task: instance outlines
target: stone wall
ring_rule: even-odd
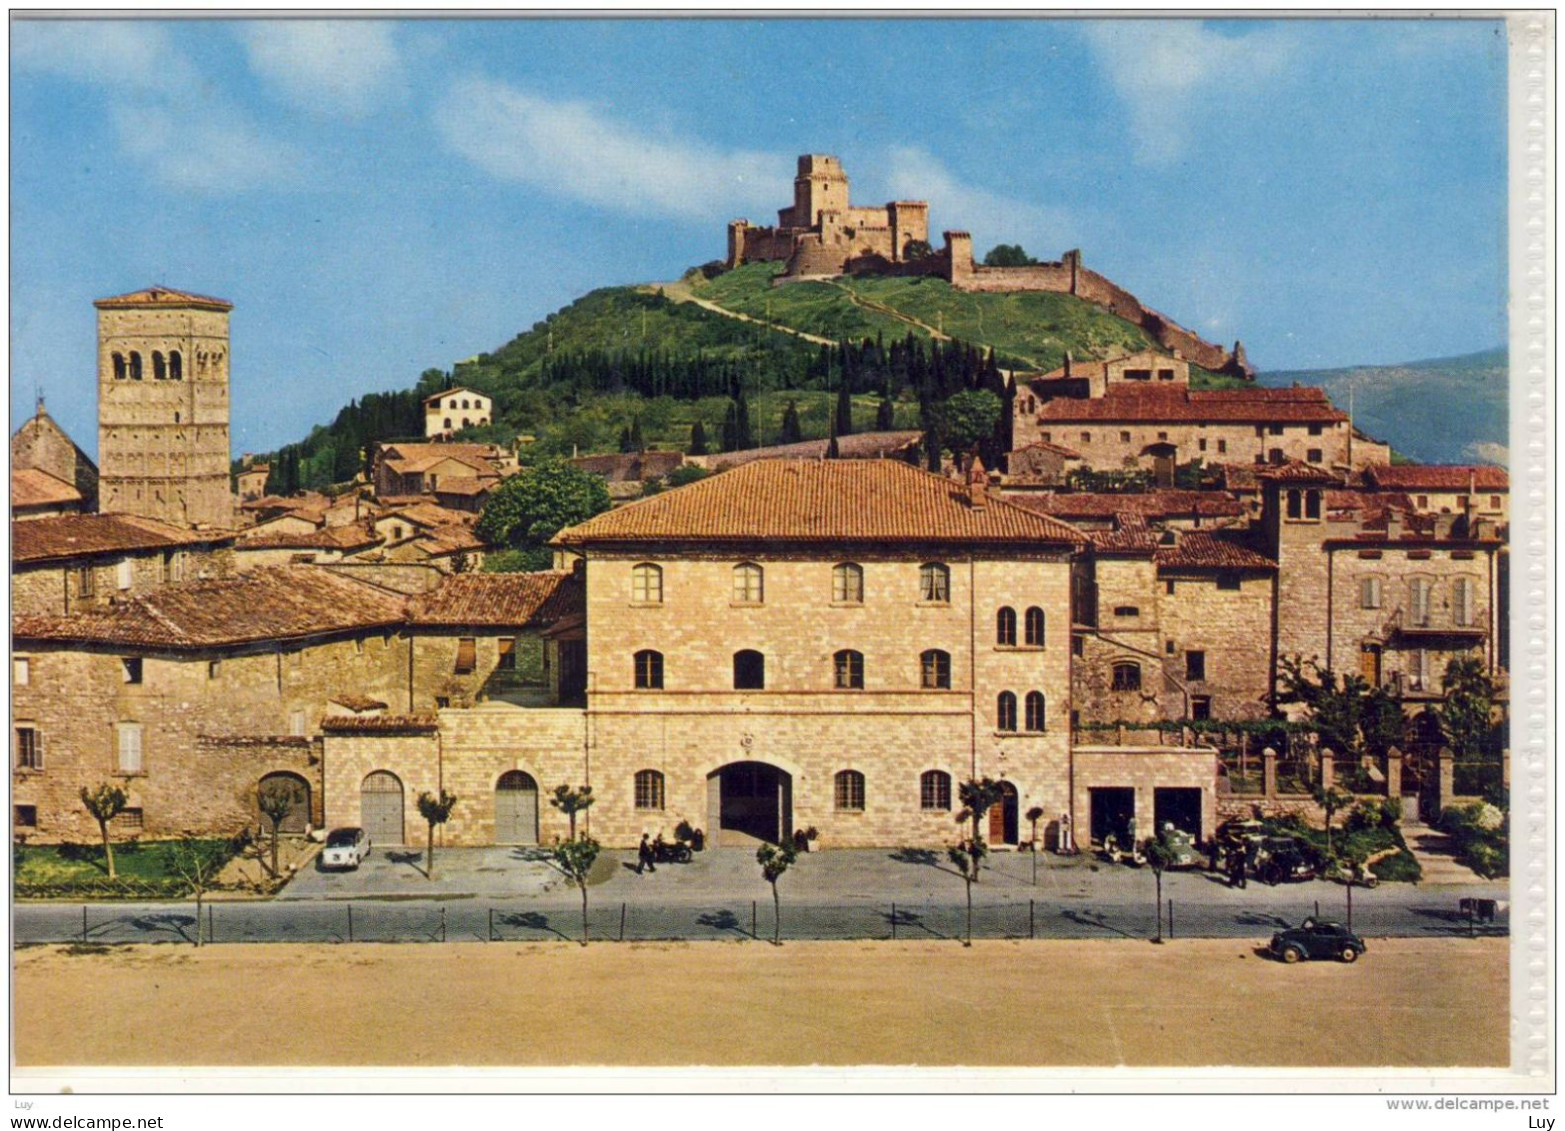
[[[66,564],[14,565],[12,572],[12,608],[14,613],[45,614],[68,614],[92,608],[105,608],[114,601],[142,595],[171,583],[228,577],[235,573],[235,553],[231,544],[216,546],[193,546],[135,552]],[[90,592],[83,594],[80,575],[83,567],[91,572]],[[121,562],[129,562],[128,579],[122,570]]]
[[[1253,719],[1267,716],[1270,688],[1273,575],[1261,572],[1238,574],[1238,589],[1220,589],[1216,571],[1159,572],[1157,591],[1166,667],[1191,695],[1209,698],[1212,719]],[[1204,652],[1205,680],[1188,680],[1187,652]],[[1172,654],[1166,649],[1170,640],[1174,646]]]
[[[1116,422],[1097,419],[1041,421],[1037,416],[1018,413],[1013,429],[1013,444],[1019,448],[1040,440],[1065,446],[1080,453],[1085,465],[1102,471],[1152,465],[1147,449],[1155,444],[1171,444],[1176,448],[1175,462],[1259,464],[1270,461],[1274,448],[1286,460],[1329,465],[1348,462],[1348,439],[1346,423],[1322,424],[1320,434],[1312,436],[1309,424],[1283,424],[1281,434],[1272,435],[1266,426],[1249,423],[1159,421],[1145,422]],[[1060,401],[1053,401],[1054,412],[1059,412]],[[1318,451],[1320,459],[1308,459]]]

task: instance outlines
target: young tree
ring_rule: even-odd
[[[426,879],[433,879],[434,865],[434,832],[437,825],[442,825],[448,821],[458,798],[442,788],[438,797],[427,791],[421,792],[417,800],[419,812],[427,824],[428,836],[428,850],[426,868]]]
[[[588,836],[576,838],[573,832],[571,839],[557,843],[552,851],[553,861],[579,889],[582,903],[583,945],[587,945],[590,940],[587,885],[589,875],[601,850],[600,843]]]
[[[1327,788],[1317,785],[1312,792],[1313,798],[1323,811],[1325,819],[1326,843],[1326,854],[1329,860],[1334,854],[1332,847],[1332,824],[1335,813],[1352,804],[1353,800],[1352,795],[1334,786]]]
[[[1175,862],[1175,853],[1162,833],[1143,842],[1143,854],[1155,878],[1157,923],[1156,937],[1153,941],[1158,944],[1162,944],[1162,910],[1161,883],[1163,872]]]
[[[757,850],[756,858],[762,869],[763,876],[771,886],[774,900],[774,945],[780,945],[780,899],[777,885],[777,881],[797,859],[797,852],[791,838],[785,836],[782,844],[763,843]]]
[[[86,786],[81,787],[80,797],[85,808],[98,823],[106,858],[108,877],[112,880],[116,878],[116,870],[108,824],[125,809],[128,801],[125,791],[119,787],[104,782],[90,792]]]
[[[582,522],[610,508],[610,499],[604,478],[552,459],[535,464],[502,482],[490,496],[475,527],[476,535],[492,546],[523,551],[532,569],[548,569],[553,557],[547,542],[564,527]]]
[[[958,795],[963,808],[955,817],[958,824],[971,822],[970,841],[982,845],[984,841],[980,824],[993,806],[1002,802],[1005,796],[1003,788],[998,781],[986,777],[982,779],[970,779],[961,783],[958,788]],[[978,861],[974,862],[973,882],[978,882]]]
[[[708,477],[713,473],[701,466],[688,464],[676,468],[665,477],[665,485],[670,488],[675,488],[687,485]]]
[[[577,830],[577,814],[589,809],[596,800],[592,793],[592,786],[584,784],[574,790],[567,784],[558,785],[550,799],[551,805],[565,814],[569,818],[570,836],[574,840]]]
[[[978,881],[981,865],[988,852],[987,846],[983,839],[976,836],[963,839],[948,848],[948,858],[959,870],[966,885],[966,935],[964,946],[971,947],[972,935],[972,885]],[[958,824],[965,820],[965,814],[958,814]]]
[[[1037,862],[1040,851],[1037,826],[1045,811],[1039,806],[1032,806],[1025,814],[1031,825],[1031,847],[1033,859],[1032,864],[1032,882],[1036,887],[1037,877]]]
[[[190,888],[196,902],[195,946],[200,947],[202,940],[202,916],[204,896],[211,888],[225,862],[223,853],[187,834],[172,845],[169,854],[169,863],[172,869]]]
[[[275,879],[279,872],[279,833],[281,821],[287,817],[294,804],[295,785],[287,779],[272,779],[258,790],[258,807],[263,815],[271,822],[271,873]]]
[[[802,430],[796,401],[790,399],[785,407],[781,420],[778,440],[779,444],[788,444],[797,443],[802,440]]]

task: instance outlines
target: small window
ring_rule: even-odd
[[[154,351],[152,355],[153,369],[154,380],[167,380],[167,371],[165,358],[161,351]]]
[[[1191,719],[1196,720],[1206,720],[1211,718],[1211,698],[1207,696],[1193,696],[1191,700]]]
[[[920,797],[921,809],[925,811],[949,811],[951,807],[951,778],[948,773],[938,770],[929,770],[920,775]]]
[[[832,602],[840,604],[861,604],[863,600],[863,571],[859,565],[852,563],[839,563],[832,568]]]
[[[758,690],[765,688],[765,659],[761,652],[753,650],[742,650],[735,653],[733,659],[733,687],[739,690]]]
[[[1114,610],[1114,616],[1119,617],[1130,618],[1139,617],[1139,606],[1117,606]]]
[[[142,728],[140,723],[120,723],[117,728],[118,740],[118,771],[123,774],[133,774],[142,772]]]
[[[1165,654],[1171,656],[1176,653],[1176,642],[1172,639],[1165,640]]]
[[[1281,466],[1285,461],[1285,454],[1282,448],[1270,448],[1267,454],[1268,461],[1273,465]]]
[[[997,697],[996,728],[1001,732],[1014,732],[1017,728],[1017,702],[1015,694],[1009,691],[1002,691]]]
[[[1174,595],[1176,591],[1176,583],[1174,579],[1165,579],[1165,595]]]
[[[1123,443],[1129,443],[1131,440],[1131,433],[1126,430],[1122,430],[1119,435],[1120,441]]]
[[[1311,436],[1317,436],[1322,435],[1323,429],[1321,424],[1312,424],[1308,426],[1308,434]]]
[[[1268,426],[1268,434],[1275,436],[1279,436],[1284,434],[1284,427],[1280,424],[1273,424]]]
[[[1139,665],[1133,662],[1123,661],[1114,664],[1112,670],[1112,680],[1111,689],[1115,691],[1139,691],[1141,687],[1141,670]]]
[[[841,650],[834,654],[834,679],[836,689],[864,689],[864,666],[862,653],[854,650]]]
[[[1046,730],[1045,698],[1040,691],[1030,691],[1025,698],[1025,729],[1029,732],[1042,732]]]
[[[640,810],[648,810],[659,811],[665,809],[665,779],[662,772],[654,770],[642,770],[635,773],[634,786],[635,809]]]
[[[1157,376],[1160,381],[1171,381],[1175,379],[1175,370],[1167,368],[1161,368],[1157,370]]]
[[[1220,453],[1227,453],[1227,444],[1225,439],[1219,439],[1217,442],[1217,451]]]
[[[126,359],[123,354],[116,352],[112,354],[112,366],[114,379],[119,380],[124,380],[127,375]]]
[[[28,686],[30,682],[30,658],[24,657],[13,657],[13,683],[17,686]]]
[[[921,655],[921,686],[926,689],[949,689],[951,685],[951,665],[949,653],[937,649],[925,650]]]
[[[1429,506],[1429,499],[1427,495],[1418,495],[1416,502],[1417,507],[1421,509],[1427,509]]]
[[[1449,553],[1452,560],[1458,560],[1467,561],[1475,559],[1473,551],[1467,550],[1454,550]]]
[[[920,601],[927,603],[948,603],[950,599],[949,569],[942,563],[925,563],[920,568]]]
[[[865,807],[865,778],[861,772],[850,770],[844,770],[836,773],[834,781],[835,808],[839,811],[862,812]]]
[[[1317,490],[1307,490],[1304,497],[1306,519],[1319,519],[1321,515],[1321,492]]]
[[[754,563],[742,563],[733,569],[733,602],[740,604],[758,604],[764,601],[764,576],[762,567]]]
[[[76,584],[76,595],[81,598],[91,598],[95,592],[95,576],[91,565],[84,565],[76,568],[75,572]]]
[[[1027,609],[1024,616],[1025,626],[1025,645],[1032,647],[1044,647],[1046,643],[1046,627],[1044,611],[1040,608],[1035,606]]]
[[[33,770],[43,770],[43,764],[41,746],[37,729],[31,726],[19,726],[15,728],[16,746],[16,764],[19,768]]]
[[[1501,497],[1497,495],[1491,495],[1489,498],[1489,508],[1497,510],[1501,508]]]
[[[476,670],[476,637],[461,637],[458,641],[458,645],[454,668],[455,674],[470,674]]]
[[[112,823],[117,829],[130,830],[140,830],[144,828],[144,810],[140,807],[125,808],[115,817]]]
[[[1204,438],[1198,439],[1198,450],[1203,452],[1207,451],[1208,441]]]
[[[999,608],[997,615],[996,643],[1001,646],[1015,646],[1017,637],[1017,620],[1015,610],[1007,606]]]
[[[1071,649],[1072,655],[1080,657],[1084,655],[1084,637],[1079,635],[1072,635],[1071,642]]]
[[[654,604],[663,602],[663,579],[661,567],[650,563],[641,563],[632,568],[632,601],[638,604]]]
[[[1204,650],[1188,650],[1185,655],[1186,661],[1186,681],[1203,681],[1207,678],[1206,674],[1205,655]]]
[[[182,356],[180,351],[171,351],[168,356],[169,368],[169,379],[179,381],[183,379]]]
[[[1084,431],[1080,433],[1080,441],[1083,443],[1090,443],[1091,439],[1091,433],[1088,431]]]
[[[19,805],[13,805],[13,826],[20,828],[37,828],[37,810],[36,805]]]
[[[129,356],[129,376],[131,380],[140,381],[143,379],[143,360],[141,354],[136,351],[132,351]]]
[[[140,657],[122,658],[122,679],[125,684],[141,684],[143,680],[143,661]]]
[[[1128,368],[1124,370],[1124,379],[1134,381],[1150,381],[1152,377],[1152,370],[1149,368]]]
[[[1312,448],[1307,450],[1306,461],[1312,464],[1319,464],[1324,462],[1323,454],[1323,450],[1318,448]]]
[[[449,697],[436,696],[435,701],[436,710],[443,710],[450,709],[451,701]]]
[[[498,637],[497,670],[511,672],[516,671],[516,637],[511,637]]]
[[[1221,571],[1217,574],[1216,583],[1217,589],[1234,591],[1241,590],[1241,577],[1239,573],[1232,571]]]
[[[660,652],[653,650],[642,650],[634,654],[634,686],[638,689],[662,689],[664,685],[663,656]]]
[[[133,582],[133,566],[131,560],[127,558],[117,562],[116,576],[117,588],[122,591],[131,589]]]
[[[215,680],[219,678],[221,666],[221,661],[217,660],[212,660],[208,662],[207,671],[208,680]]]
[[[1160,442],[1167,442],[1169,434],[1165,431],[1161,431],[1157,433],[1157,440]]]
[[[1286,516],[1291,519],[1300,518],[1302,513],[1302,493],[1298,490],[1289,490],[1286,495]]]
[[[178,580],[176,566],[176,555],[175,551],[170,550],[163,553],[161,559],[161,581],[166,584]]]
[[[1360,580],[1360,604],[1362,609],[1378,609],[1382,607],[1382,590],[1381,579],[1377,577],[1367,577]]]

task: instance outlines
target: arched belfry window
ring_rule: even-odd
[[[137,351],[132,351],[129,356],[129,376],[131,380],[139,381],[143,379],[143,366],[141,354]]]
[[[167,369],[165,357],[161,351],[154,351],[152,355],[153,369],[153,376],[155,380],[167,380]]]
[[[173,350],[168,354],[169,379],[178,381],[183,379],[182,356],[178,350]]]
[[[112,366],[114,379],[118,380],[122,380],[126,379],[127,373],[127,366],[125,356],[117,351],[112,354]]]

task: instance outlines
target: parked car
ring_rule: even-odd
[[[1325,959],[1334,958],[1347,963],[1355,962],[1367,949],[1363,939],[1350,931],[1340,923],[1306,918],[1300,926],[1275,933],[1272,937],[1269,948],[1271,955],[1288,964],[1294,964],[1305,959]]]
[[[370,852],[371,840],[364,829],[356,827],[336,829],[329,833],[319,860],[319,866],[324,869],[356,870]]]
[[[1170,868],[1180,869],[1201,867],[1204,863],[1203,854],[1199,851],[1195,837],[1190,833],[1166,822],[1161,834],[1164,842],[1174,855]]]
[[[1264,882],[1273,885],[1286,882],[1300,882],[1314,879],[1318,873],[1318,869],[1303,845],[1293,837],[1266,837],[1261,842],[1252,858],[1252,865],[1255,875]]]

